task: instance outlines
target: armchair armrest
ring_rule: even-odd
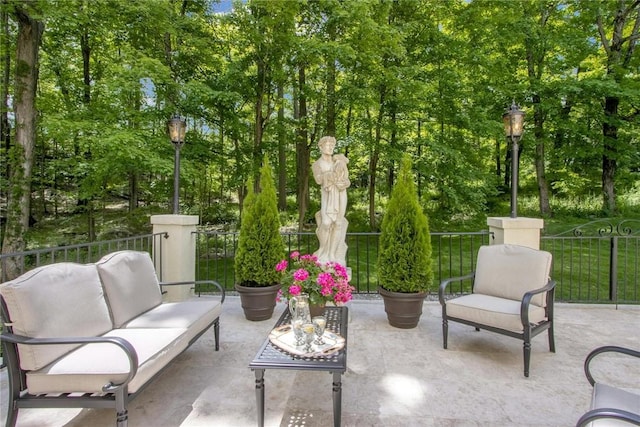
[[[445,305],[444,294],[446,289],[451,283],[469,279],[473,279],[475,276],[475,272],[473,272],[463,276],[454,277],[443,280],[440,284],[438,293],[439,299],[441,305]]]
[[[37,338],[27,337],[5,332],[0,334],[0,338],[6,342],[23,345],[49,345],[72,344],[84,344],[107,343],[120,347],[127,357],[129,361],[129,373],[126,379],[122,383],[118,384],[110,383],[106,384],[102,387],[102,391],[111,393],[125,386],[133,379],[137,372],[138,366],[138,356],[134,347],[126,340],[120,337],[71,337],[49,338]]]
[[[549,279],[547,283],[544,287],[530,291],[526,292],[523,296],[520,313],[521,313],[521,319],[523,326],[529,325],[529,307],[531,300],[535,295],[540,294],[546,292],[551,292],[555,289],[556,283],[553,279]],[[549,301],[546,302],[550,303]]]
[[[195,280],[193,281],[167,282],[160,282],[159,284],[161,287],[166,286],[184,285],[188,285],[193,284],[193,285],[202,284],[211,284],[218,288],[221,294],[221,299],[220,303],[224,302],[226,295],[225,290],[219,282],[212,280]]]
[[[632,349],[616,346],[604,346],[597,348],[590,352],[585,360],[584,367],[585,374],[591,386],[594,386],[596,382],[592,374],[590,369],[590,365],[594,358],[599,355],[604,353],[611,352],[624,354],[633,357],[640,358],[640,352]]]
[[[575,427],[582,427],[587,425],[593,421],[604,418],[609,419],[613,419],[623,421],[635,425],[640,426],[640,415],[623,410],[614,408],[597,408],[589,411],[582,415],[578,421]]]

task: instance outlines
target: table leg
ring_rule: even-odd
[[[333,403],[334,423],[334,427],[341,427],[341,407],[342,385],[341,379],[342,373],[340,372],[333,372]]]
[[[258,423],[258,427],[264,427],[264,404],[265,400],[264,383],[264,369],[255,369],[255,373],[256,381],[255,379],[256,387],[256,399],[257,407]]]

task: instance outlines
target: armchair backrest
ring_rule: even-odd
[[[522,246],[506,244],[481,246],[478,254],[474,284],[474,293],[489,295],[514,300],[521,300],[526,292],[544,287],[548,282],[550,275],[552,256],[549,252],[534,249]],[[537,295],[532,299],[532,303],[539,306],[546,306],[546,292]]]

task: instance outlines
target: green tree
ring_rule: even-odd
[[[276,264],[281,260],[285,252],[284,243],[280,234],[280,224],[277,206],[277,199],[272,171],[266,156],[260,171],[260,182],[261,190],[254,195],[251,189],[252,183],[250,179],[248,183],[248,193],[244,203],[244,209],[237,250],[235,256],[235,269],[237,281],[240,285],[252,287],[269,286],[278,283],[280,275],[275,269]]]
[[[412,173],[410,155],[405,155],[402,160],[398,178],[392,191],[382,223],[378,259],[378,272],[380,285],[388,291],[409,293],[418,292],[427,292],[433,279],[431,254],[432,250],[428,220],[419,203]]]

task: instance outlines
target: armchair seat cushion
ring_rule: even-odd
[[[201,297],[196,300],[183,301],[178,303],[165,303],[150,310],[130,321],[123,327],[128,329],[137,328],[187,328],[187,333],[186,340],[190,341],[209,326],[214,320],[220,316],[222,309],[222,304],[218,302],[215,305],[210,297]]]
[[[519,333],[523,333],[523,327],[520,315],[521,305],[521,301],[517,301],[503,298],[480,294],[471,294],[452,299],[446,302],[446,310],[447,316],[467,320],[475,323]],[[531,323],[536,324],[546,320],[545,308],[532,304],[529,306],[529,319]]]
[[[27,372],[27,387],[30,393],[34,394],[74,392],[85,393],[101,393],[103,386],[111,382],[120,384],[127,378],[129,370],[129,361],[123,350],[118,346],[108,343],[84,345],[39,370]],[[134,393],[174,358],[187,348],[186,330],[179,328],[158,328],[154,329],[118,329],[110,331],[102,336],[111,336],[120,337],[130,342],[138,353],[138,371],[128,387],[129,393]]]
[[[613,408],[627,411],[636,414],[640,414],[640,395],[635,394],[622,389],[599,383],[595,383],[593,387],[591,408]],[[629,423],[613,419],[599,419],[588,424],[593,427],[624,426],[629,426]]]

